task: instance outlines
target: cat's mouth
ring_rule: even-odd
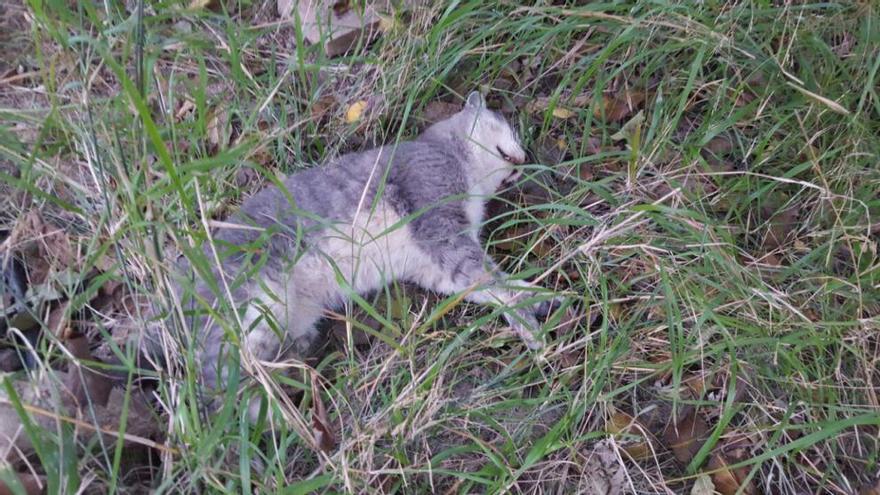
[[[517,182],[522,175],[522,171],[515,167],[510,174],[506,178],[502,180],[502,185],[507,186],[511,185]]]

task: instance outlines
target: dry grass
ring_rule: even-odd
[[[106,428],[101,409],[47,401],[54,419],[25,432],[40,451],[2,474],[47,483],[50,492],[163,491],[438,493],[685,493],[704,472],[720,493],[878,493],[878,384],[880,154],[880,15],[870,2],[804,5],[759,1],[620,5],[443,4],[390,16],[380,39],[333,60],[301,42],[295,22],[278,20],[273,4],[241,3],[115,5],[34,1],[5,5],[0,29],[0,198],[3,259],[17,260],[26,294],[17,294],[8,267],[3,305],[22,297],[29,303],[7,327],[5,349],[34,349],[2,355],[0,364],[25,368],[8,376],[22,384],[73,373],[94,360],[119,359],[114,433],[156,424],[139,434],[160,448],[72,431],[65,417]],[[176,308],[167,291],[168,262],[181,252],[197,263],[208,227],[277,175],[317,164],[328,156],[412,136],[477,86],[516,123],[534,160],[526,180],[494,201],[484,233],[491,251],[510,270],[568,297],[571,308],[546,324],[549,348],[537,361],[491,312],[398,285],[346,308],[327,322],[328,344],[305,361],[271,366],[245,362],[260,386],[230,390],[221,412],[209,416],[201,406],[187,334],[168,329],[167,362],[156,380],[138,379],[129,343],[151,310]],[[265,398],[282,424],[249,424],[240,405],[252,393]],[[69,337],[84,333],[93,346],[85,355],[70,351]],[[350,125],[345,114],[355,102],[366,102],[363,118]]]

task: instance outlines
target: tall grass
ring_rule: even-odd
[[[131,490],[145,485],[167,492],[560,492],[586,490],[592,476],[589,454],[599,440],[612,437],[627,474],[624,489],[634,493],[685,492],[716,450],[737,440],[747,479],[762,492],[852,493],[875,480],[878,448],[877,356],[880,109],[880,17],[873,3],[665,2],[518,5],[504,2],[455,2],[391,14],[380,38],[340,58],[328,59],[318,46],[307,46],[295,20],[278,21],[272,3],[94,3],[33,0],[12,10],[28,21],[29,35],[5,41],[36,75],[5,87],[0,106],[0,156],[16,168],[0,176],[10,194],[28,193],[9,204],[3,220],[11,227],[30,208],[79,227],[69,231],[83,256],[66,288],[85,282],[96,265],[149,301],[152,310],[183,314],[169,292],[168,267],[180,252],[202,267],[209,221],[227,216],[243,198],[283,174],[316,165],[329,156],[414,136],[432,101],[458,102],[470,89],[481,88],[516,121],[535,160],[520,189],[502,194],[484,231],[490,251],[508,269],[567,296],[578,318],[566,325],[561,313],[544,326],[550,343],[544,361],[534,360],[492,312],[399,285],[346,307],[337,342],[286,375],[258,368],[258,387],[230,388],[219,413],[203,410],[186,317],[168,331],[167,362],[154,393],[168,448],[147,464],[127,464],[124,442],[70,446],[71,431],[26,431],[41,446],[39,462],[57,490]],[[658,430],[695,410],[709,425],[703,442],[682,462]],[[656,431],[651,456],[636,460],[626,446],[639,439],[608,432],[615,411],[624,411]],[[338,445],[328,452],[315,448],[311,423],[317,401],[327,408]],[[249,423],[245,406],[249,395],[269,398],[266,407],[288,421]],[[125,317],[92,320],[96,335],[112,337]],[[215,311],[236,341],[235,309],[225,301]],[[357,124],[345,123],[345,111],[356,101],[368,101],[369,110]],[[134,350],[116,349],[134,374]],[[143,326],[148,312],[129,315]]]

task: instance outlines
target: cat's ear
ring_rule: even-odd
[[[486,104],[482,94],[477,91],[472,91],[468,96],[464,107],[470,108],[481,109],[486,107]]]

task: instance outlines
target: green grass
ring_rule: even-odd
[[[285,377],[261,374],[256,388],[230,389],[221,412],[209,416],[200,407],[193,355],[184,335],[166,350],[173,360],[162,373],[155,406],[165,445],[146,461],[129,459],[131,445],[111,437],[74,436],[70,427],[28,428],[39,455],[30,462],[54,491],[131,491],[146,486],[169,492],[311,493],[540,492],[576,493],[603,476],[590,459],[603,440],[612,437],[626,474],[623,490],[633,493],[688,493],[698,473],[717,468],[711,458],[723,458],[760,493],[855,493],[878,476],[878,315],[880,311],[880,75],[880,12],[873,2],[651,2],[521,7],[512,2],[457,2],[396,14],[391,28],[375,42],[334,60],[303,42],[295,21],[278,21],[274,4],[222,2],[190,9],[185,2],[158,2],[123,11],[121,4],[33,0],[9,8],[0,51],[21,77],[0,83],[0,178],[3,230],[12,230],[31,209],[63,228],[77,254],[66,270],[54,270],[48,283],[72,303],[71,314],[89,306],[97,269],[158,308],[176,309],[169,295],[168,265],[183,251],[198,267],[208,219],[223,219],[244,198],[281,175],[312,166],[329,156],[415,136],[427,106],[437,100],[458,103],[469,90],[480,88],[516,122],[535,161],[523,189],[504,194],[484,232],[491,252],[509,270],[569,296],[579,320],[549,322],[547,361],[537,361],[504,328],[496,313],[399,285],[350,305],[336,342]],[[77,322],[95,343],[112,338],[126,353],[120,327],[144,325],[146,314],[130,305]],[[690,412],[704,419],[706,427],[692,452],[676,459],[668,431]],[[241,394],[267,395],[280,425],[248,424]],[[325,406],[338,445],[325,453],[313,445],[315,402]],[[608,424],[620,412],[637,419],[650,438],[649,456],[632,454],[645,435],[636,427],[611,435]],[[53,336],[38,346],[43,362],[60,370],[70,361]],[[356,125],[344,122],[350,103],[370,101],[366,117]],[[226,303],[216,310],[236,340],[232,308]],[[16,378],[36,379],[36,368]]]

